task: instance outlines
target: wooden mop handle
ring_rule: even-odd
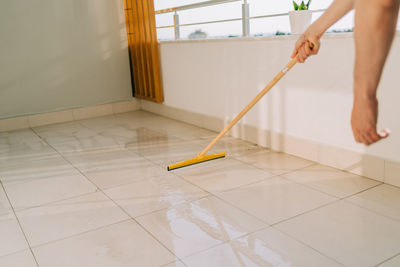
[[[280,80],[297,62],[297,56],[296,56],[281,70],[265,88],[246,106],[219,134],[205,149],[198,154],[198,158],[206,154],[224,135],[243,117],[261,98]]]

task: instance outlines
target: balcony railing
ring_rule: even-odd
[[[216,23],[230,22],[235,21],[242,21],[242,37],[250,36],[250,20],[267,18],[284,16],[288,16],[288,13],[282,13],[265,15],[249,17],[250,5],[247,0],[211,0],[207,1],[191,4],[170,8],[155,11],[156,15],[170,13],[174,13],[173,17],[174,25],[160,26],[156,29],[174,28],[174,32],[175,40],[180,40],[180,28],[188,26],[209,24]],[[181,24],[179,21],[179,11],[188,10],[205,7],[223,4],[230,3],[232,2],[242,2],[242,16],[238,18],[205,21],[193,23],[189,23]],[[318,9],[316,10],[312,10],[312,12],[322,12],[327,9]]]

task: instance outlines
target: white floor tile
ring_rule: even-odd
[[[98,134],[94,131],[87,128],[77,122],[67,122],[69,123],[58,124],[34,128],[34,131],[39,135],[56,150],[61,153],[65,153],[79,151],[90,150],[95,149],[118,148],[123,146],[111,137],[102,136]]]
[[[119,126],[124,125],[124,120],[120,119],[115,115],[107,115],[109,116],[105,116],[87,119],[76,121],[78,124],[82,125],[87,128],[94,131],[99,132],[103,131],[107,129],[112,129]]]
[[[387,161],[386,160],[384,165],[385,167],[385,175],[384,182],[395,186],[400,187],[400,162]]]
[[[302,242],[348,266],[361,267],[374,266],[400,252],[400,222],[382,216],[344,201],[340,201],[295,218],[277,225],[276,227]]]
[[[136,152],[142,156],[166,168],[170,164],[183,161],[192,158],[196,157],[198,153],[206,147],[206,143],[202,141],[196,140],[183,141],[181,140],[172,140],[172,141],[156,144],[149,144],[148,146],[132,147],[129,146],[128,149]]]
[[[7,146],[0,148],[0,171],[5,168],[11,165],[19,164],[34,159],[38,159],[53,156],[57,156],[57,152],[51,147],[42,141],[38,141],[40,142],[35,142],[24,144],[15,145]]]
[[[163,267],[186,267],[186,265],[185,265],[181,262],[179,261],[177,261],[166,265],[160,266]]]
[[[211,140],[219,134],[213,131],[198,127],[170,119],[166,120],[161,122],[157,124],[152,126],[153,129],[157,131],[166,135],[173,136],[186,140],[199,139],[209,139]]]
[[[356,195],[345,200],[352,202],[357,205],[398,220],[400,220],[400,188],[385,184],[376,187]]]
[[[221,159],[215,160],[175,170],[174,173],[196,185],[208,191],[222,191],[231,189],[256,182],[258,182],[274,176],[273,174],[250,165],[245,164],[237,160],[227,158],[229,159]]]
[[[41,141],[40,137],[35,134],[31,129],[22,129],[24,130],[19,130],[7,132],[0,132],[0,147],[11,146],[15,146],[27,144],[40,142]]]
[[[267,151],[267,149],[251,143],[233,137],[227,136],[226,136],[221,139],[215,144],[210,151],[210,153],[214,153],[225,152],[227,155],[227,157],[236,157],[240,158],[241,155],[263,150],[263,151]]]
[[[399,267],[400,265],[400,255],[398,256],[397,256],[377,266],[380,267]]]
[[[107,195],[117,203],[133,217],[135,217],[166,208],[186,201],[200,198],[208,195],[206,192],[190,184],[182,179],[171,174],[168,174],[163,176],[153,177],[133,183],[108,189],[104,191]]]
[[[220,197],[233,205],[242,209],[262,220],[270,224],[273,224],[327,204],[337,199],[335,198],[279,177],[274,177],[264,181],[245,186],[228,191],[215,193]]]
[[[34,160],[18,165],[11,166],[5,170],[0,171],[1,179],[12,204],[15,209],[20,209],[27,208],[52,202],[65,199],[95,191],[96,187],[69,164],[60,157],[50,157],[46,159]]]
[[[338,267],[342,265],[293,239],[272,228],[268,228],[224,244],[215,247],[183,259],[184,262],[190,267],[218,267],[223,266],[236,267],[244,266],[248,267],[267,266],[296,266],[300,267],[311,266]]]
[[[287,154],[261,150],[261,151],[252,152],[242,155],[234,157],[246,163],[253,165],[259,168],[264,169],[272,173],[277,174],[281,174],[296,170],[310,166],[316,163],[303,159],[293,156]]]
[[[23,250],[28,248],[28,245],[20,228],[18,222],[13,213],[8,213],[10,214],[0,216],[0,257],[9,254]]]
[[[282,175],[282,176],[320,191],[339,198],[343,198],[354,194],[380,184],[378,181],[367,178],[321,165],[314,165],[303,169]]]
[[[46,205],[17,212],[18,217],[31,246],[35,246],[67,237],[75,235],[91,230],[125,220],[129,218],[127,215],[101,192],[94,193],[79,197]]]
[[[143,180],[144,179],[164,175],[168,172],[159,166],[142,157],[141,157],[130,151],[122,149],[116,150],[101,150],[78,152],[65,154],[65,157],[76,167],[82,171],[85,175],[87,177],[99,187],[103,189],[122,185]]]
[[[12,209],[7,197],[0,183],[0,216],[8,214],[12,212]]]
[[[167,145],[176,142],[180,142],[183,140],[182,139],[175,136],[169,135],[165,133],[162,133],[156,130],[154,130],[150,125],[149,129],[148,127],[141,127],[136,129],[136,133],[137,137],[134,141],[125,143],[125,147],[126,147],[132,150],[140,150],[148,148],[146,147],[161,146],[167,144]]]
[[[116,266],[120,267],[145,266],[158,266],[169,263],[175,260],[175,257],[144,230],[134,222],[130,220],[77,236],[41,246],[37,247],[33,249],[39,264],[42,267],[51,267],[90,266],[103,267]]]
[[[221,243],[241,236],[246,234],[266,227],[266,225],[260,221],[229,205],[214,197],[208,197],[197,201],[181,205],[165,210],[153,213],[137,218],[140,224],[153,234],[161,242],[178,256],[183,257],[206,249]]]
[[[23,251],[11,254],[6,256],[0,257],[0,266],[9,267],[37,267],[37,265],[30,250],[25,250]]]

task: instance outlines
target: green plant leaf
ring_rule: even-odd
[[[312,1],[313,0],[309,0],[307,4],[307,10],[309,10],[309,7]]]
[[[296,12],[299,8],[298,4],[293,0],[294,11],[295,10]]]
[[[306,4],[305,6],[304,1],[302,1],[299,7],[299,10],[306,10]]]

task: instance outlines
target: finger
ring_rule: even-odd
[[[296,47],[293,51],[293,52],[291,56],[291,58],[293,58],[298,54],[298,50]]]
[[[308,40],[308,42],[313,44],[313,46],[312,50],[316,50],[318,51],[320,44],[320,43],[319,39],[313,36],[311,36]]]
[[[302,50],[300,49],[299,48],[298,54],[299,58],[299,62],[302,63],[304,63],[305,57]]]
[[[310,45],[304,45],[304,49],[308,57],[309,56],[312,54],[312,48],[311,50]]]
[[[301,35],[295,44],[295,47],[291,57],[294,58],[298,53],[299,48],[303,45],[305,41],[305,36],[303,35],[305,34]]]
[[[368,134],[363,134],[361,135],[362,143],[367,146],[368,146],[373,143],[372,139],[370,138]]]
[[[358,132],[353,129],[353,134],[354,138],[357,143],[362,143],[362,141],[359,134],[358,133]]]
[[[309,55],[308,55],[306,47],[308,46],[305,44],[301,47],[301,52],[303,53],[304,61],[306,61]]]
[[[300,48],[303,43],[303,42],[300,38],[296,43],[291,57],[294,58],[298,53],[299,48]]]
[[[309,56],[309,54],[307,52],[307,47],[309,47],[305,44],[306,45],[303,45],[301,49],[302,49],[303,54],[305,58],[305,61]]]
[[[305,51],[305,44],[300,48],[299,47],[299,52],[302,56],[304,62],[307,58],[308,57]]]

